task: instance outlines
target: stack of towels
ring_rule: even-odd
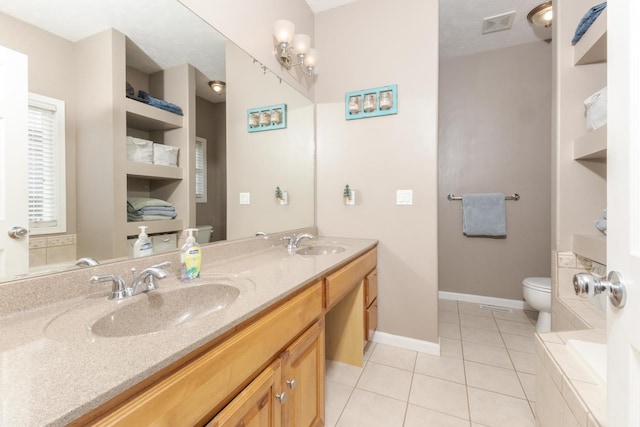
[[[137,101],[145,103],[150,105],[179,115],[183,115],[183,109],[177,105],[164,100],[158,99],[150,96],[148,92],[141,90],[138,91],[138,97],[135,96],[135,90],[132,85],[128,82],[126,82],[126,96]]]
[[[602,3],[594,6],[589,9],[580,21],[577,27],[573,38],[571,42],[573,46],[577,43],[600,15],[607,5],[606,1]]]
[[[595,227],[601,232],[606,235],[607,233],[607,211],[605,208],[603,211],[603,217],[602,219],[598,219],[594,221]]]
[[[147,221],[172,219],[176,217],[176,208],[170,203],[160,199],[136,197],[130,197],[127,201],[127,213],[128,221]]]

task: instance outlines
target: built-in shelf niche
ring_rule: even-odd
[[[600,233],[573,233],[573,252],[584,257],[605,265],[607,260],[606,252],[606,236]]]
[[[607,126],[605,125],[588,133],[574,140],[573,152],[574,160],[593,160],[606,159],[607,155]]]
[[[605,8],[597,19],[593,23],[574,47],[574,61],[575,65],[582,65],[607,62],[607,9]]]

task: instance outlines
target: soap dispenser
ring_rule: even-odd
[[[188,236],[185,243],[181,249],[181,281],[186,282],[196,279],[200,277],[201,261],[201,249],[192,233],[198,229],[186,229]]]
[[[133,250],[133,254],[134,258],[149,256],[153,254],[153,248],[152,243],[150,239],[146,233],[147,226],[139,226],[140,232],[138,238],[134,244]]]

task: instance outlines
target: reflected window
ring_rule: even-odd
[[[29,93],[28,130],[28,211],[30,230],[30,234],[45,234],[66,232],[66,201],[65,178],[65,105],[63,101],[40,95]]]
[[[196,137],[195,154],[195,177],[196,203],[207,203],[207,189],[206,150],[207,143],[206,138]]]

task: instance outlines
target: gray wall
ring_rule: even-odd
[[[196,203],[196,225],[213,225],[211,241],[226,240],[226,110],[226,103],[212,103],[202,98],[196,97],[196,135],[207,139],[207,203]]]
[[[439,151],[439,197],[438,202],[440,291],[445,291],[520,300],[522,296],[521,281],[526,276],[550,276],[551,128],[551,46],[543,41],[447,60],[440,62]],[[521,201],[507,201],[507,239],[469,238],[462,235],[462,206],[460,201],[447,202],[446,195],[483,192],[520,193]]]

